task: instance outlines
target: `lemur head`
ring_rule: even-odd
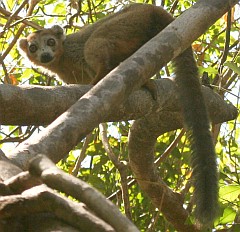
[[[23,55],[27,57],[30,61],[36,65],[45,67],[46,68],[52,64],[56,61],[58,61],[61,56],[63,53],[63,42],[65,38],[65,36],[61,27],[57,25],[56,25],[48,29],[45,29],[34,32],[27,36],[27,38],[21,39],[19,41],[18,46]]]

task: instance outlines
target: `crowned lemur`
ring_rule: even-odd
[[[19,47],[27,58],[34,64],[56,74],[62,80],[66,83],[95,84],[149,40],[157,34],[173,21],[173,17],[161,7],[145,4],[133,4],[120,11],[104,18],[93,24],[85,27],[78,32],[65,36],[61,27],[55,26],[49,29],[45,29],[37,31],[20,40]],[[185,124],[190,134],[192,153],[193,183],[194,187],[194,201],[196,205],[195,216],[199,223],[203,225],[210,225],[213,221],[216,215],[218,200],[218,179],[215,152],[209,126],[209,119],[198,76],[198,70],[193,56],[191,46],[173,60],[179,97],[182,106]],[[148,82],[144,85],[150,86]]]

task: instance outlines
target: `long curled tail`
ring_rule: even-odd
[[[176,78],[176,83],[178,87],[179,97],[183,110],[184,120],[187,128],[190,133],[190,139],[192,151],[193,184],[194,188],[194,203],[196,204],[195,215],[197,221],[202,225],[208,226],[211,225],[216,216],[218,205],[218,178],[215,151],[210,131],[208,115],[199,80],[197,67],[192,53],[192,49],[188,47],[182,54],[175,58],[174,62]]]

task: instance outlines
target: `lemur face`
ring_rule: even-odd
[[[21,39],[18,44],[20,49],[27,58],[33,63],[40,66],[46,67],[52,64],[56,59],[60,58],[63,52],[63,42],[65,38],[62,28],[58,26],[54,26],[51,28],[37,31],[29,35],[25,39]]]

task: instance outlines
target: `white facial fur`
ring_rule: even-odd
[[[38,31],[31,34],[26,38],[20,40],[18,45],[20,50],[23,54],[25,56],[34,64],[38,66],[42,66],[47,68],[50,65],[63,54],[63,42],[65,38],[65,36],[61,27],[57,26],[53,26],[52,28]]]

